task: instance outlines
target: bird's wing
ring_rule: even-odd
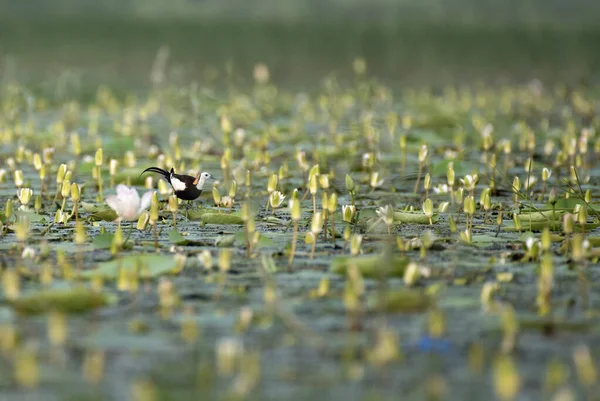
[[[195,179],[192,177],[187,175],[183,175],[171,173],[170,177],[171,183],[172,186],[175,191],[182,191],[189,187],[194,185],[193,183]]]

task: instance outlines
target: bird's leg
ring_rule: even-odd
[[[186,217],[189,221],[189,210],[191,206],[191,202],[189,199],[186,203]]]

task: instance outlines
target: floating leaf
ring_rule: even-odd
[[[94,238],[92,242],[93,246],[98,249],[109,249],[111,246],[114,238],[114,234],[110,233],[103,233],[105,234],[100,234],[94,237]]]
[[[455,160],[449,159],[444,159],[437,163],[433,166],[431,174],[436,177],[442,177],[440,176],[446,177],[448,169],[448,165],[452,162],[453,166],[456,176],[463,176],[468,174],[468,169],[465,167],[463,162]]]
[[[523,318],[519,319],[519,328],[523,330],[539,330],[544,332],[551,331],[584,332],[588,331],[591,327],[589,321],[580,320],[572,321],[558,320],[551,318],[541,317],[533,317],[531,318]]]
[[[394,221],[403,223],[408,224],[430,224],[429,219],[424,213],[420,212],[394,212]],[[439,214],[434,213],[432,217],[433,224],[439,220]]]
[[[225,214],[211,213],[206,213],[201,216],[201,220],[206,224],[227,225],[244,225],[243,219],[239,216]]]
[[[105,209],[97,211],[89,216],[92,220],[113,221],[117,219],[118,217],[117,213],[114,210],[110,209]]]
[[[231,247],[234,245],[235,241],[235,236],[233,235],[230,235],[226,236],[222,236],[217,238],[214,244],[218,247]]]
[[[118,277],[120,269],[132,270],[137,269],[140,275],[146,275],[153,278],[176,271],[177,266],[177,262],[172,256],[152,254],[147,254],[143,255],[132,255],[101,263],[94,269],[81,273],[81,277],[89,279],[99,277],[106,279],[114,279]]]
[[[173,229],[168,232],[168,233],[170,241],[175,244],[180,245],[186,245],[188,242],[186,238],[177,230]]]
[[[260,233],[258,241],[256,245],[256,248],[268,247],[269,246],[274,246],[274,243],[272,239]],[[235,234],[235,241],[241,243],[241,244],[245,244],[246,240],[245,233],[243,232],[239,232]]]
[[[89,213],[95,213],[99,211],[100,209],[98,206],[92,203],[82,201],[81,203],[80,201],[80,207],[85,211]]]
[[[522,223],[521,231],[529,230],[532,231],[541,231],[548,226],[551,230],[558,231],[562,230],[562,222],[545,222],[532,222]],[[518,231],[515,226],[513,221],[505,221],[502,226],[502,230],[508,232],[513,232]],[[587,232],[595,229],[600,226],[600,223],[587,223],[585,226],[585,231]],[[477,226],[477,228],[486,228],[481,226]],[[578,230],[582,230],[580,226],[578,226]]]
[[[199,240],[195,240],[188,238],[184,237],[180,232],[175,229],[171,229],[168,233],[170,241],[174,244],[183,246],[188,245],[208,246],[210,244],[204,241]]]
[[[382,296],[378,295],[372,296],[369,300],[369,304],[371,308],[383,308],[386,312],[409,313],[422,312],[427,310],[432,305],[433,301],[432,297],[419,289],[401,289],[399,290],[389,291]]]
[[[556,211],[554,215],[554,220],[552,211],[538,211],[540,212],[523,213],[519,213],[519,217],[521,220],[522,224],[531,222],[544,222],[553,220],[558,222],[565,211]]]
[[[560,198],[556,201],[555,208],[556,211],[561,210],[561,211],[572,212],[574,208],[578,205],[584,205],[587,203],[583,200],[578,198]],[[552,210],[552,205],[548,203],[544,205],[541,209],[545,211],[548,210]],[[596,210],[600,209],[600,205],[596,204],[591,204],[588,206],[592,209]]]
[[[32,222],[39,222],[43,220],[45,220],[45,216],[40,215],[32,211],[16,211],[15,214],[18,217],[28,217],[29,221]]]
[[[355,265],[364,277],[368,277],[373,278],[385,273],[391,276],[399,277],[403,276],[405,269],[409,262],[409,258],[394,256],[388,263],[382,255],[370,255],[366,256],[355,257],[349,256],[338,256],[333,259],[330,268],[333,273],[341,274],[345,274],[350,265]]]
[[[37,314],[52,311],[56,311],[66,313],[81,313],[104,306],[108,303],[108,299],[104,294],[92,291],[87,288],[80,287],[72,289],[48,290],[42,291],[23,297],[17,299],[11,303],[17,312],[23,314]]]
[[[213,212],[205,209],[195,208],[197,209],[191,209],[186,211],[186,217],[190,220],[194,221],[197,220],[201,220],[203,215],[208,213],[212,213]]]

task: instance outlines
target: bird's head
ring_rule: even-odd
[[[195,181],[194,182],[194,183],[199,190],[202,190],[205,183],[209,180],[214,179],[212,175],[207,172],[202,172],[197,176]]]

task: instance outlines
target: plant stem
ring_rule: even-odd
[[[295,254],[297,241],[298,223],[297,221],[294,221],[293,235],[291,253],[289,259],[288,264],[291,268]]]
[[[422,173],[423,168],[423,164],[421,163],[419,163],[419,168],[417,178],[413,192],[416,194],[418,190]]]
[[[331,221],[332,237],[332,243],[335,244],[335,234],[336,236],[335,227],[335,213],[332,213],[331,217]]]
[[[103,200],[103,183],[101,173],[101,167],[97,167],[98,187],[98,199],[101,203]]]
[[[157,250],[159,248],[158,239],[158,234],[156,221],[153,225],[154,237],[154,245]]]

